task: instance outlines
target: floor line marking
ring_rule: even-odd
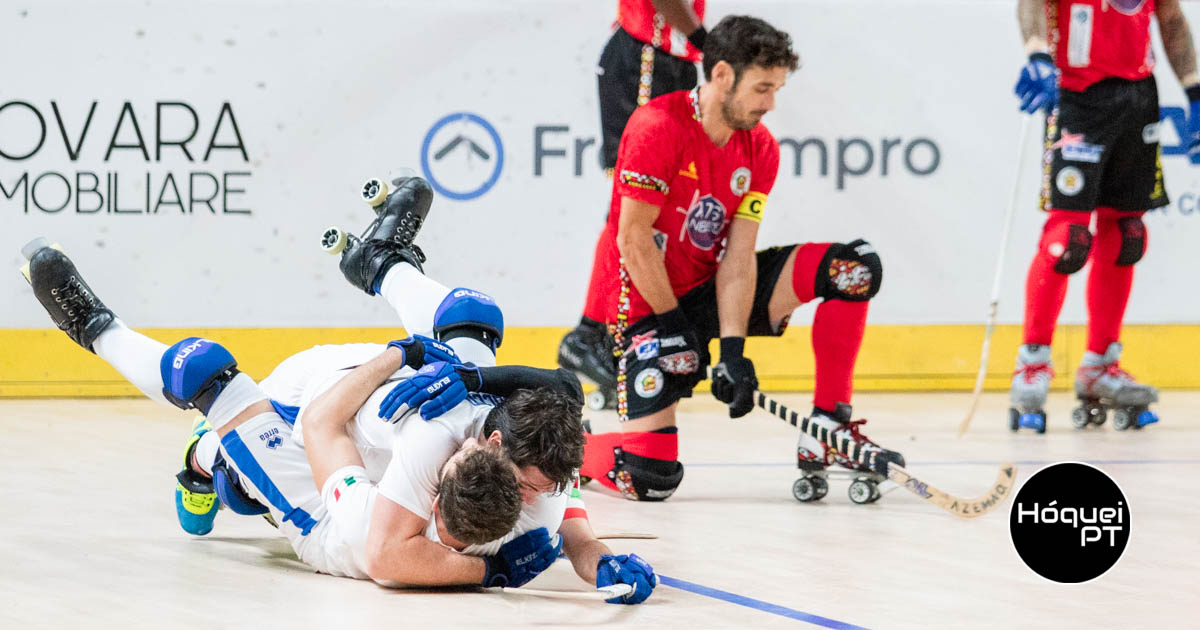
[[[771,603],[659,574],[658,576],[661,584],[700,595],[773,614],[809,623],[823,627],[840,630],[867,630],[863,627],[827,618]]]

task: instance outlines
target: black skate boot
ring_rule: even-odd
[[[616,407],[616,365],[613,353],[614,343],[601,323],[585,320],[563,338],[558,351],[558,361],[559,365],[578,374],[585,381],[597,386],[587,397],[587,403],[590,408],[597,410]]]
[[[56,246],[50,245],[46,239],[39,237],[22,248],[22,253],[29,261],[21,270],[39,301],[47,311],[56,325],[80,346],[94,353],[93,342],[115,319],[114,313],[102,303],[84,280],[70,259]]]
[[[370,295],[374,295],[387,270],[396,262],[405,262],[423,271],[422,264],[427,259],[419,247],[413,244],[432,203],[433,193],[428,183],[422,178],[414,176],[392,179],[392,188],[385,200],[376,205],[377,217],[358,238],[350,235],[341,256],[340,268],[347,280]],[[378,180],[371,180],[364,186],[363,197],[368,200],[379,195],[381,184]]]

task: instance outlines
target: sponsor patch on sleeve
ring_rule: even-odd
[[[669,193],[669,186],[663,179],[629,170],[622,170],[620,173],[620,180],[622,184],[632,187],[647,190],[652,190],[660,192],[665,195]]]
[[[763,194],[758,192],[750,192],[746,193],[736,211],[735,218],[749,219],[757,223],[761,223],[763,213],[767,197]]]

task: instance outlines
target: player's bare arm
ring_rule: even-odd
[[[1047,30],[1045,8],[1045,0],[1019,0],[1017,8],[1017,14],[1023,45],[1027,55],[1036,52],[1045,52],[1047,48]]]
[[[1156,6],[1156,14],[1165,51],[1171,65],[1177,77],[1185,88],[1200,84],[1200,75],[1197,71],[1197,57],[1189,26],[1180,6],[1180,0],[1159,0]]]
[[[617,244],[626,268],[634,285],[655,313],[664,313],[676,308],[679,304],[673,292],[661,252],[655,244],[653,226],[659,215],[660,207],[626,197],[621,199],[621,210],[618,228]]]
[[[346,426],[376,387],[404,365],[405,353],[397,347],[389,347],[381,355],[354,369],[344,378],[314,399],[306,408],[302,431],[316,487],[323,488],[329,476],[337,470],[346,466],[362,465],[361,458],[346,431]]]
[[[483,559],[459,554],[423,536],[428,521],[381,495],[377,495],[371,518],[371,525],[366,544],[366,570],[371,579],[411,586],[477,584],[483,579],[486,568]],[[304,414],[303,432],[317,488],[323,488],[330,474],[346,466],[361,465],[361,459],[345,430],[347,424],[375,390],[405,363],[405,352],[390,346],[383,354],[356,368],[310,403]]]
[[[660,13],[670,26],[691,37],[696,31],[702,29],[701,21],[695,12],[691,0],[651,0],[655,10]],[[703,48],[701,43],[697,48]]]
[[[757,275],[755,245],[759,224],[752,220],[735,218],[730,227],[727,247],[716,274],[716,285],[721,337],[745,337],[754,294]]]
[[[611,549],[596,537],[587,518],[570,518],[563,521],[558,531],[563,539],[563,548],[575,571],[580,578],[591,584],[596,584],[596,569],[602,555],[612,555]]]

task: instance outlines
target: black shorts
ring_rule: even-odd
[[[625,333],[627,418],[634,419],[646,416],[671,406],[681,398],[690,397],[695,386],[706,377],[707,367],[711,361],[708,350],[709,341],[720,337],[720,332],[715,277],[684,295],[679,301],[680,306],[695,331],[699,342],[699,367],[695,373],[683,375],[666,372],[659,367],[657,354],[640,358],[633,348],[634,337],[653,331],[658,323],[655,317],[647,316],[632,325]],[[775,247],[757,252],[757,281],[748,326],[749,336],[781,336],[787,324],[786,318],[776,329],[770,321],[768,306],[783,267],[796,245]]]
[[[641,73],[641,57],[644,44],[621,28],[617,28],[602,53],[597,72],[602,131],[601,159],[604,169],[615,168],[619,142],[627,121],[638,105],[637,99]],[[651,85],[651,98],[674,91],[691,89],[697,85],[697,71],[694,63],[655,48]]]
[[[1050,139],[1051,164],[1048,182],[1051,209],[1091,211],[1099,206],[1128,211],[1148,210],[1166,206],[1169,202],[1163,183],[1158,132],[1160,116],[1157,88],[1153,76],[1139,81],[1109,78],[1092,85],[1082,92],[1060,90],[1057,128]]]

